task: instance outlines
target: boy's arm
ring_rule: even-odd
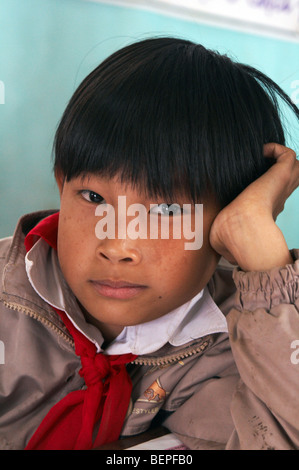
[[[294,250],[291,255],[281,232],[275,224],[276,217],[283,208],[286,199],[299,184],[299,163],[291,150],[277,144],[268,144],[265,148],[265,156],[275,156],[277,161],[264,175],[253,183],[219,214],[211,231],[211,242],[214,248],[229,260],[239,265],[234,274],[237,291],[236,307],[231,310],[227,318],[231,347],[241,378],[240,383],[232,400],[231,409],[235,429],[227,445],[227,449],[299,449],[299,400],[298,395],[299,373],[299,250]]]
[[[298,393],[299,377],[299,250],[293,250],[295,263],[263,272],[245,272],[238,269],[233,273],[237,289],[236,305],[227,316],[228,327],[232,351],[241,379],[231,403],[231,412],[235,428],[232,436],[227,445],[227,449],[299,449],[299,397]]]
[[[212,226],[210,234],[210,241],[213,248],[228,260],[238,265],[243,271],[265,271],[275,267],[282,266],[293,262],[283,235],[275,222],[277,216],[283,209],[286,200],[299,184],[299,164],[293,151],[278,144],[266,144],[264,150],[265,157],[276,157],[276,163],[263,175],[251,184],[233,201],[218,214]]]

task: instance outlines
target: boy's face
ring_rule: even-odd
[[[93,175],[84,178],[79,177],[67,182],[57,175],[57,180],[61,197],[61,203],[58,234],[58,257],[62,271],[67,282],[82,307],[88,321],[98,326],[108,341],[118,335],[125,326],[140,324],[160,317],[183,304],[202,290],[215,270],[219,257],[209,244],[209,232],[213,221],[219,210],[215,202],[203,203],[203,243],[200,249],[185,249],[186,238],[173,239],[171,225],[173,220],[170,216],[169,235],[168,239],[154,239],[150,237],[133,239],[132,237],[118,238],[118,196],[126,196],[126,208],[135,203],[142,204],[148,212],[151,204],[155,204],[154,212],[158,215],[159,220],[163,219],[165,212],[165,206],[157,206],[163,203],[191,204],[188,200],[167,201],[150,199],[129,185],[121,183],[117,178],[109,179]],[[96,209],[102,201],[115,208],[115,229],[116,237],[100,239],[96,236],[96,226],[100,219],[95,213]],[[135,217],[126,215],[125,220],[128,225]],[[191,217],[195,218],[194,211]]]

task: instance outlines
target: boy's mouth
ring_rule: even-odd
[[[92,280],[91,283],[97,292],[98,293],[103,296],[118,299],[128,299],[133,297],[137,295],[145,289],[147,288],[147,286],[128,282],[120,280],[115,281],[113,280],[105,279],[103,280],[95,280],[97,281]]]

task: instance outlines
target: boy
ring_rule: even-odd
[[[138,434],[160,423],[175,433],[190,449],[293,449],[299,447],[298,364],[291,360],[292,346],[299,337],[298,250],[289,251],[275,220],[287,198],[299,184],[299,164],[293,151],[286,148],[275,94],[284,99],[299,117],[298,109],[271,80],[254,69],[240,64],[188,41],[170,38],[156,38],[133,44],[112,55],[85,79],[73,96],[63,116],[56,135],[54,168],[61,199],[60,212],[31,214],[21,219],[13,238],[1,241],[1,261],[3,276],[1,299],[1,339],[5,345],[5,363],[0,370],[0,441],[2,448],[53,449],[91,449],[125,436]],[[198,231],[198,207],[203,206],[202,246],[196,249],[186,249],[186,232],[178,238],[171,229],[185,222],[187,215]],[[146,217],[138,219],[140,225],[154,220],[159,223],[158,236],[153,237],[148,224],[140,237],[127,230],[133,219],[135,204],[146,209]],[[219,263],[220,255],[238,266],[233,273],[228,265]],[[119,203],[121,195],[132,210],[125,214]],[[166,220],[169,225],[169,237],[160,235]]]

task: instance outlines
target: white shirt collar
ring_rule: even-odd
[[[159,318],[142,324],[125,327],[122,331],[110,344],[105,351],[110,354],[124,354],[130,352],[137,355],[148,354],[158,350],[168,342],[174,346],[181,346],[192,340],[214,333],[227,332],[227,325],[225,317],[215,303],[206,287],[192,299],[180,307]],[[44,301],[56,308],[65,312],[77,329],[96,345],[98,351],[102,351],[103,337],[100,331],[93,325],[87,322],[74,296],[71,295],[62,274],[60,268],[56,252],[43,239],[39,239],[26,255],[25,260],[27,274],[32,287]],[[66,289],[68,289],[68,296],[64,295]]]

